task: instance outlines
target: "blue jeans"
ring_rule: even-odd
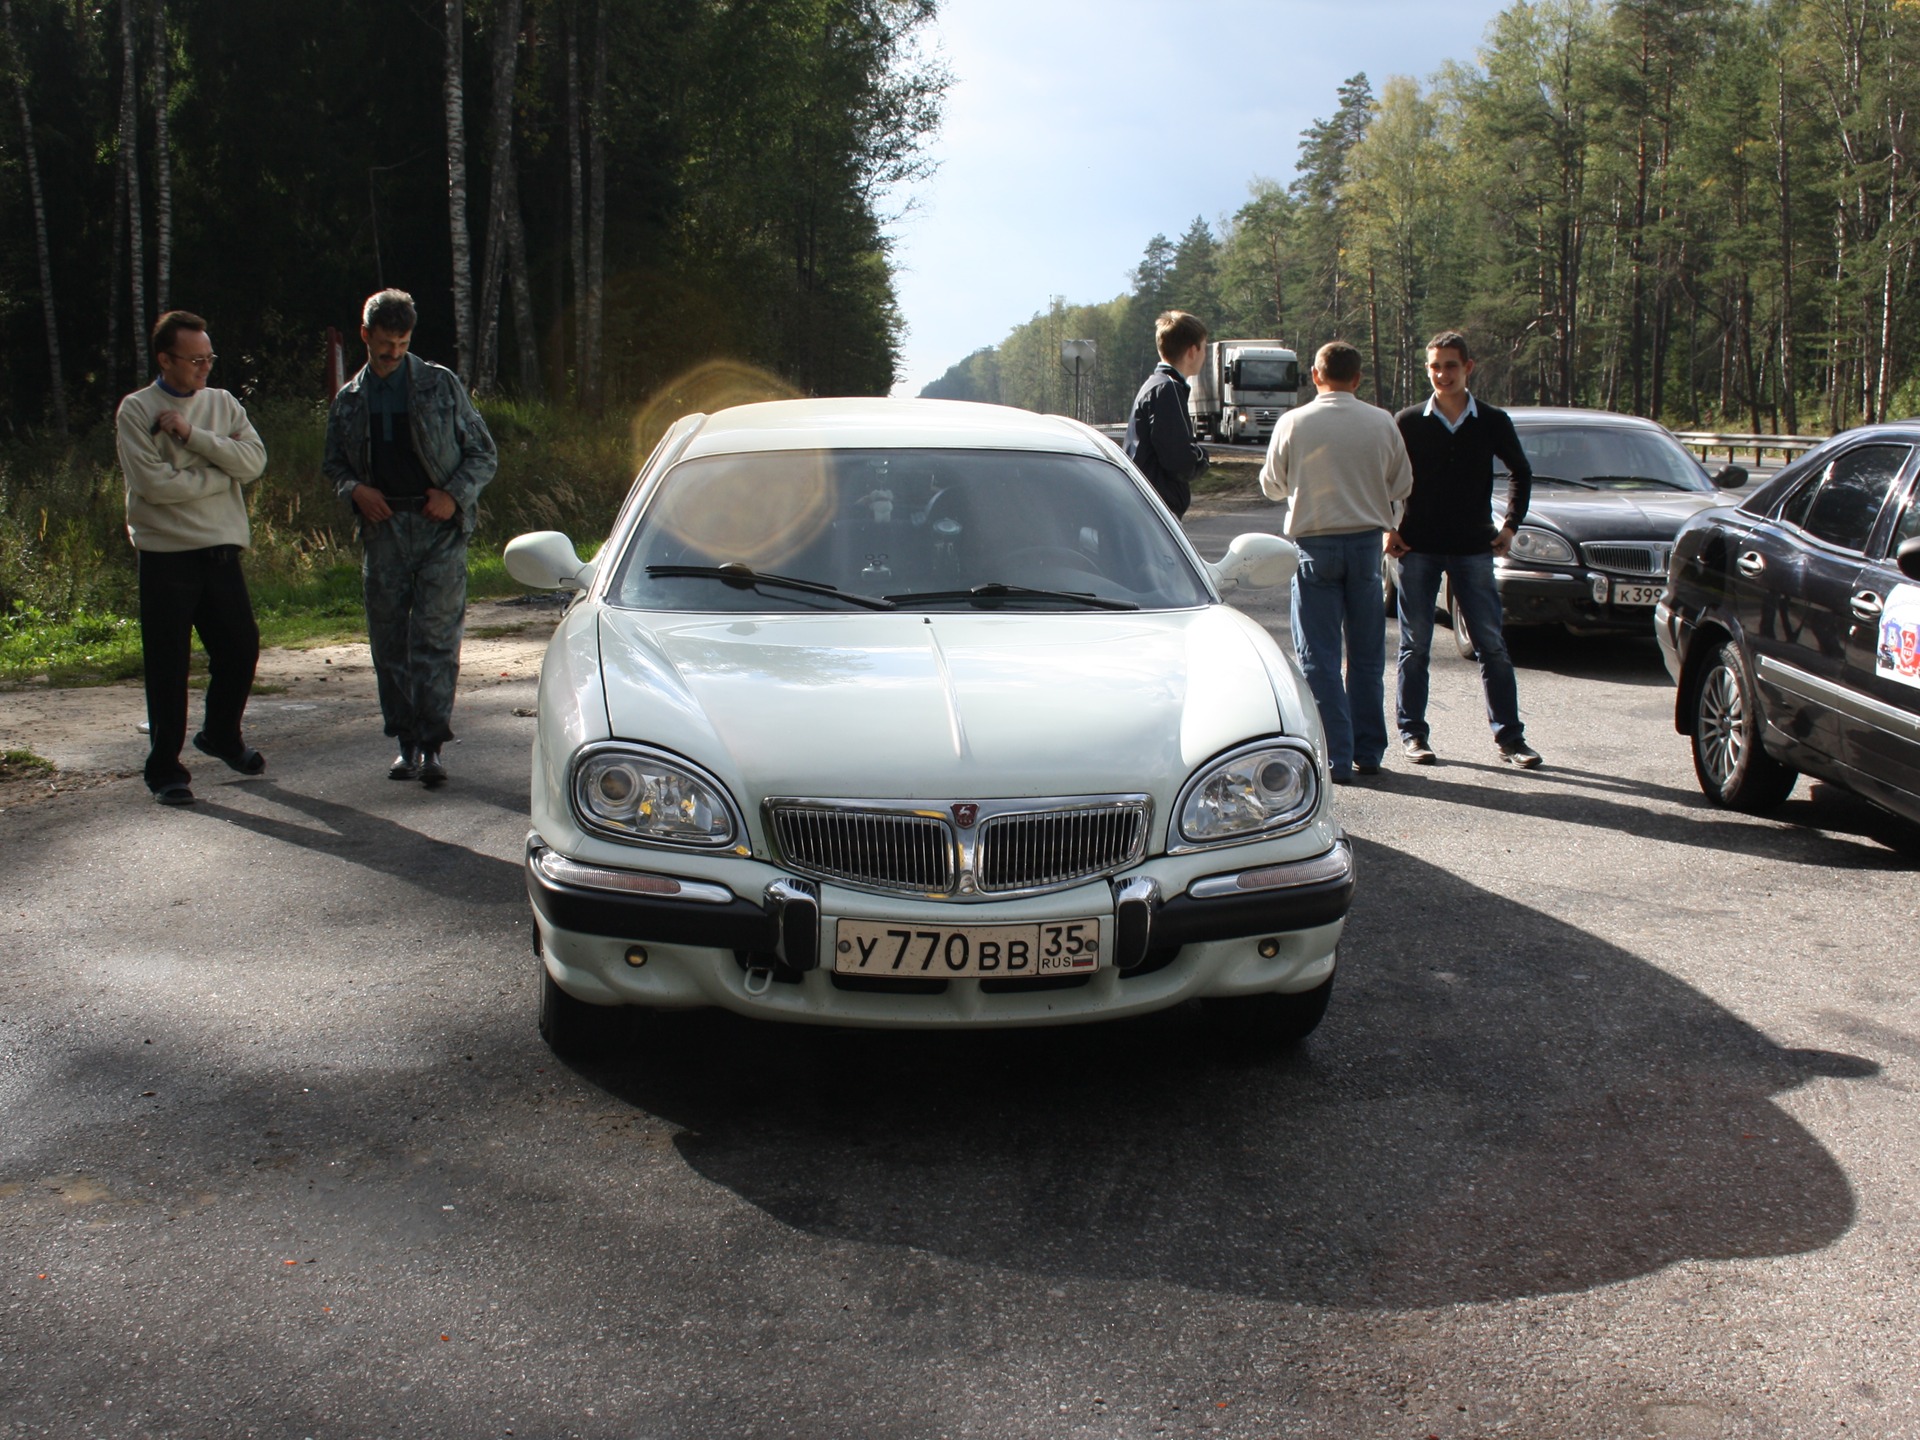
[[[1478,655],[1489,723],[1496,743],[1509,748],[1525,741],[1518,708],[1515,672],[1504,641],[1501,603],[1494,581],[1493,558],[1490,552],[1475,554],[1429,554],[1415,552],[1401,558],[1398,615],[1400,631],[1397,688],[1397,723],[1402,739],[1428,740],[1429,657],[1439,587],[1444,574]]]
[[[1337,777],[1350,774],[1355,764],[1378,766],[1388,741],[1384,715],[1385,616],[1381,577],[1382,531],[1370,530],[1298,538],[1300,562],[1292,583],[1292,633],[1300,665],[1319,709],[1332,771]],[[1346,666],[1342,675],[1343,631]]]

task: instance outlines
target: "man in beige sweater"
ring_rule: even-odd
[[[185,311],[170,311],[157,321],[150,340],[159,375],[154,384],[124,397],[117,414],[117,449],[125,484],[128,535],[137,552],[140,618],[151,749],[144,770],[147,785],[161,804],[192,804],[191,775],[180,761],[186,730],[191,633],[197,631],[208,658],[209,676],[202,729],[193,737],[194,746],[247,776],[262,772],[265,758],[242,739],[241,723],[257,664],[259,639],[239,556],[251,541],[243,487],[263,474],[265,448],[236,397],[207,385],[215,357],[205,320]]]
[[[1311,373],[1319,393],[1314,400],[1283,415],[1274,431],[1259,481],[1267,497],[1289,504],[1283,531],[1300,549],[1300,564],[1292,583],[1292,631],[1299,662],[1321,713],[1333,782],[1347,784],[1355,774],[1378,774],[1388,739],[1384,708],[1385,616],[1381,569],[1384,537],[1396,528],[1414,481],[1405,445],[1391,414],[1356,397],[1362,367],[1358,350],[1342,340],[1320,348]],[[1346,665],[1342,676],[1343,634]]]

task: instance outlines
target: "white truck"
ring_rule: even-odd
[[[1228,443],[1266,443],[1282,411],[1295,405],[1301,377],[1297,354],[1277,340],[1230,339],[1207,342],[1203,366],[1190,383],[1189,409],[1197,435]]]

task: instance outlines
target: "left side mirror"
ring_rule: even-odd
[[[1913,537],[1901,543],[1897,551],[1897,566],[1902,573],[1910,579],[1920,581],[1920,537]]]
[[[1749,473],[1744,467],[1730,463],[1717,470],[1710,478],[1712,484],[1719,489],[1738,489],[1745,485],[1749,477]]]
[[[1257,532],[1250,532],[1234,537],[1220,562],[1208,562],[1207,568],[1218,587],[1224,591],[1236,588],[1267,588],[1287,582],[1292,578],[1298,566],[1299,552],[1293,543],[1279,536]]]

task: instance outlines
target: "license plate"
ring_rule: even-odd
[[[1098,969],[1103,938],[1100,918],[1090,918],[1025,924],[957,926],[924,926],[860,919],[838,920],[833,967],[835,973],[902,978],[1016,978],[1068,974]]]
[[[1648,584],[1623,584],[1615,583],[1612,589],[1613,603],[1624,606],[1654,606],[1663,594],[1663,586]]]

